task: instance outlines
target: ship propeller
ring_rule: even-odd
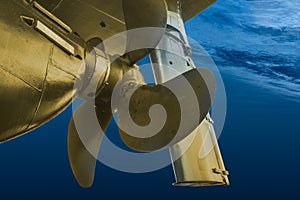
[[[162,38],[167,22],[167,7],[164,0],[158,0],[154,2],[150,0],[141,1],[131,0],[123,0],[123,5],[124,17],[127,30],[137,29],[145,27],[155,27],[160,29],[156,34],[151,36],[152,40],[149,48],[132,51],[123,55],[122,59],[115,60],[117,62],[111,64],[111,74],[108,81],[108,86],[96,97],[94,102],[87,102],[80,106],[75,112],[69,124],[68,143],[68,152],[70,164],[74,175],[79,185],[85,188],[92,187],[94,180],[97,156],[102,142],[103,135],[107,128],[112,118],[111,101],[112,92],[117,82],[121,79],[124,72],[124,68],[129,68],[137,62],[149,54]],[[141,45],[145,45],[145,36],[140,31],[138,35],[132,31],[128,31],[127,38],[127,49],[132,49],[131,44],[138,43]],[[88,127],[93,127],[94,122],[90,120],[92,115],[96,113],[99,124],[101,128],[97,130]],[[119,60],[126,61],[120,68],[120,61]],[[85,132],[84,137],[83,134],[78,134],[81,132]]]
[[[104,134],[112,118],[113,111],[118,111],[118,118],[119,132],[122,140],[128,147],[141,152],[150,152],[167,148],[177,143],[193,132],[207,115],[212,104],[216,91],[216,82],[212,73],[206,69],[194,69],[183,74],[163,84],[152,86],[145,84],[142,76],[135,65],[140,60],[149,54],[153,50],[163,37],[167,22],[167,9],[164,0],[150,1],[123,0],[123,4],[125,21],[127,28],[127,52],[110,64],[110,74],[106,83],[92,101],[88,101],[79,107],[75,112],[69,126],[68,146],[69,158],[72,169],[76,179],[81,186],[86,188],[91,187],[94,181],[96,162]],[[150,125],[152,120],[160,119],[160,113],[167,115],[164,122],[162,124],[162,128],[156,132],[154,130],[155,135],[143,131],[143,127]],[[145,39],[144,31],[129,31],[133,29],[138,29],[144,27],[157,27],[160,31],[152,33],[150,43]],[[156,105],[159,105],[164,108],[165,112],[154,112],[154,116],[151,116],[151,108]],[[182,119],[182,115],[187,113],[192,118]],[[181,120],[186,120],[185,126],[181,127]],[[137,45],[142,48],[135,49],[133,45]],[[159,126],[154,126],[153,129],[159,128]],[[187,88],[191,93],[186,93]],[[142,127],[141,129],[136,129],[136,127]],[[188,105],[186,110],[184,105]],[[96,123],[99,127],[95,128]]]

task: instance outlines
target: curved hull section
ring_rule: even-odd
[[[20,17],[25,15],[36,19],[36,15],[29,10],[19,1],[3,1],[0,10],[0,100],[0,143],[12,139],[38,127],[49,121],[59,114],[72,102],[72,98],[77,92],[72,90],[74,83],[78,77],[77,73],[82,64],[82,60],[71,56],[55,45],[31,27],[28,26]]]

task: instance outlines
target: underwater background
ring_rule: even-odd
[[[144,174],[128,174],[111,169],[98,162],[96,171],[95,184],[91,189],[84,189],[80,188],[73,177],[68,160],[67,149],[67,138],[68,126],[72,113],[71,107],[57,118],[46,125],[29,134],[0,146],[0,199],[34,200],[39,199],[119,199],[207,199],[211,200],[218,199],[299,199],[300,177],[299,171],[300,167],[300,0],[221,0],[186,24],[188,35],[204,47],[209,53],[219,68],[225,84],[227,95],[227,116],[225,126],[219,141],[225,164],[230,173],[231,186],[226,187],[185,188],[172,186],[174,179],[171,165],[156,172]],[[117,129],[115,125],[111,125],[107,134],[117,135]],[[196,47],[193,51],[195,57],[201,57],[201,53]]]

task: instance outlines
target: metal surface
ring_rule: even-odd
[[[176,179],[176,183],[173,185],[180,186],[206,186],[225,185],[229,185],[228,172],[225,168],[218,144],[215,134],[213,124],[209,122],[209,119],[205,119],[198,128],[194,131],[192,135],[179,143],[170,148],[170,152],[174,162],[173,165],[174,172]],[[182,155],[178,160],[177,155]],[[190,144],[189,148],[185,147]]]
[[[73,173],[79,185],[85,188],[91,187],[94,181],[95,171],[97,158],[96,160],[95,155],[90,153],[91,149],[87,149],[85,145],[82,141],[81,137],[78,132],[78,128],[81,132],[80,128],[84,127],[85,135],[89,136],[89,144],[95,144],[93,150],[97,156],[98,155],[104,134],[112,118],[112,114],[110,106],[110,102],[98,101],[97,106],[93,105],[92,103],[88,102],[80,106],[75,112],[73,117],[70,122],[69,126],[68,141],[68,153],[69,159]],[[96,111],[99,123],[103,131],[104,132],[98,132],[94,128],[93,124],[90,119],[91,115],[94,110]]]
[[[173,162],[173,166],[176,182],[174,185],[181,186],[202,186],[225,185],[229,185],[228,172],[226,171],[215,135],[214,129],[208,114],[208,116],[193,133],[177,144],[176,144],[170,148],[170,152]],[[188,43],[182,19],[180,13],[180,6],[177,2],[173,2],[178,6],[176,11],[169,11],[168,24],[168,28],[166,34],[158,46],[151,54],[151,60],[153,64],[153,69],[155,77],[157,83],[162,83],[168,81],[176,76],[189,70],[195,67],[193,62],[190,58],[191,50]]]
[[[203,11],[211,5],[217,1],[217,0],[176,0],[166,0],[169,6],[169,11],[177,12],[176,11],[178,7],[178,1],[180,4],[180,8],[183,21],[185,22],[189,20]]]
[[[0,91],[1,101],[0,108],[1,112],[0,119],[0,143],[14,138],[32,130],[52,119],[63,111],[71,102],[73,96],[77,94],[73,89],[74,80],[81,78],[78,75],[78,71],[83,62],[81,59],[71,56],[46,38],[22,20],[21,16],[28,16],[34,19],[38,18],[45,24],[51,23],[45,19],[36,11],[22,1],[3,1],[0,8],[0,56],[0,78],[1,76]]]
[[[128,65],[131,66],[149,54],[153,49],[159,43],[164,33],[166,27],[167,21],[167,5],[164,0],[148,1],[124,0],[123,3],[124,17],[126,25],[127,30],[135,29],[137,31],[131,31],[127,32],[127,49],[129,52],[124,57],[129,61]],[[153,27],[160,28],[159,30],[151,33],[145,33],[145,31],[139,31],[138,29],[147,27]],[[134,50],[136,46],[146,46],[144,47],[152,46],[153,48],[146,48]],[[148,43],[150,40],[150,44]]]
[[[137,151],[146,152],[151,152],[167,148],[177,143],[190,134],[202,121],[206,116],[211,106],[215,95],[216,85],[213,74],[208,69],[193,69],[165,83],[154,86],[146,85],[139,80],[143,80],[137,70],[121,81],[117,87],[117,90],[120,95],[117,102],[118,120],[120,134],[123,141],[127,146]],[[163,113],[158,111],[152,113],[149,118],[149,109],[158,104],[163,107],[166,113],[166,120],[162,125]],[[181,87],[186,83],[182,80],[186,80],[191,87],[191,92],[186,92],[186,87]],[[132,120],[141,127],[148,127],[144,129],[140,129],[132,124]],[[156,123],[151,121],[156,119],[161,121]],[[176,96],[171,88],[177,90]],[[189,121],[182,122],[183,119],[188,119]],[[180,126],[181,123],[185,123],[185,126]],[[184,107],[182,105],[191,105]],[[132,78],[137,75],[136,79]]]
[[[44,24],[38,20],[35,27],[37,30],[43,34],[52,41],[55,42],[65,50],[69,53],[73,55],[75,55],[75,48],[61,37]]]
[[[209,6],[215,0],[181,0],[182,7],[174,0],[147,1],[105,0],[13,0],[2,2],[0,9],[0,95],[1,99],[0,108],[0,143],[7,141],[22,135],[46,123],[64,111],[76,97],[81,97],[89,102],[90,98],[95,98],[97,119],[105,130],[111,118],[110,104],[112,92],[117,82],[129,68],[134,68],[135,63],[151,52],[153,48],[127,53],[113,63],[109,63],[108,58],[112,55],[107,55],[104,48],[94,48],[104,40],[116,34],[129,29],[151,26],[165,28],[168,22],[168,31],[164,34],[159,34],[151,41],[156,45],[162,38],[162,41],[151,56],[153,61],[157,61],[158,65],[154,69],[157,82],[165,82],[185,72],[193,69],[193,62],[189,59],[190,49],[187,42],[183,21],[179,21],[181,11],[184,21],[188,20]],[[196,134],[200,139],[196,141],[181,159],[173,163],[179,184],[190,185],[197,183],[221,183],[220,176],[227,184],[226,173],[217,147],[211,152],[211,156],[200,161],[195,156],[201,142],[201,134]],[[82,187],[89,187],[93,183],[96,161],[84,144],[82,144],[72,119],[70,124],[69,137],[69,152],[71,165],[76,178]],[[153,99],[161,103],[160,97],[167,91],[162,90],[156,94],[158,86],[152,88],[146,85],[144,90],[133,99],[133,104],[137,104],[136,99],[142,104],[155,95]],[[205,108],[209,108],[212,100],[208,93],[210,88],[205,88],[197,93],[206,93]],[[129,36],[127,42],[128,49],[136,40],[136,35]],[[181,153],[182,149],[180,143],[171,150],[174,154]],[[191,71],[186,78],[200,86]],[[98,149],[101,144],[101,137],[97,136],[98,140],[91,138]],[[91,91],[88,84],[97,84],[97,91]],[[199,167],[209,163],[209,168],[199,171]],[[76,112],[74,116],[84,114],[84,109]],[[170,72],[166,65],[171,66],[177,73]],[[173,50],[172,52],[164,51],[162,47]],[[136,115],[141,120],[145,120],[142,116]],[[137,149],[148,148],[143,145]],[[200,122],[205,117],[201,114]],[[165,137],[159,138],[163,143]],[[210,125],[201,127],[207,129]],[[172,12],[167,13],[167,8]],[[75,88],[74,83],[79,83]],[[209,111],[204,109],[205,114]],[[195,165],[199,162],[200,166]]]
[[[58,18],[45,8],[37,2],[36,1],[32,1],[32,5],[41,12],[49,18],[55,22],[68,32],[71,33],[72,33],[72,29],[62,21]]]
[[[52,13],[60,19],[71,27],[75,31],[86,41],[96,37],[104,40],[116,34],[126,30],[124,17],[123,12],[123,0],[57,0],[53,1],[45,0],[37,0],[40,4],[47,8]],[[184,21],[188,20],[195,16],[204,10],[217,0],[181,0],[182,4],[182,12]],[[150,0],[139,0],[139,1],[150,2],[152,3],[156,1]],[[154,15],[149,15],[145,13],[144,17],[151,17]],[[175,0],[169,0],[166,2],[177,1]],[[171,4],[169,3],[170,10],[172,10]],[[146,8],[140,8],[141,11]]]

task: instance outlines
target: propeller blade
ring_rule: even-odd
[[[96,103],[97,104],[96,108],[92,103],[88,102],[82,105],[77,109],[72,118],[69,125],[68,142],[68,151],[69,159],[73,173],[77,181],[81,187],[88,188],[93,185],[96,165],[97,158],[103,136],[112,118],[112,115],[110,103],[106,103],[101,101]],[[98,121],[93,121],[94,117],[90,117],[96,112],[97,117]],[[96,127],[99,123],[102,130]]]
[[[171,146],[179,142],[195,130],[207,115],[211,107],[216,91],[216,82],[212,73],[206,69],[194,69],[184,74],[161,85],[151,86],[146,85],[140,86],[131,90],[132,94],[127,96],[131,99],[121,99],[122,102],[118,108],[119,130],[122,140],[128,147],[141,152],[151,152],[163,149]],[[158,110],[152,106],[158,105],[163,106],[164,110],[158,108]],[[165,120],[163,123],[162,116],[166,114]],[[185,122],[181,122],[182,117],[186,117],[184,121]],[[128,107],[124,102],[128,102],[129,106],[129,114]],[[185,125],[181,126],[182,123]]]
[[[128,60],[130,67],[146,56],[157,46],[161,39],[165,31],[167,23],[167,6],[165,0],[155,0],[157,1],[149,0],[123,0],[123,8],[125,21],[127,30],[137,29],[140,30],[127,31],[127,51],[128,53],[123,56]],[[146,29],[151,27],[154,29]],[[138,28],[147,28],[145,29],[140,29]]]
[[[132,0],[123,0],[123,8],[126,25],[127,29],[132,29],[146,27],[164,27],[166,26],[167,16],[167,5],[164,0],[155,0],[157,1],[149,0],[138,0],[140,1]]]
[[[95,168],[96,164],[96,160],[85,147],[82,142],[77,132],[75,125],[74,119],[72,118],[69,125],[68,144],[68,149],[69,161],[71,165],[72,170],[75,177],[80,186],[84,188],[87,188],[91,187],[94,181]]]

